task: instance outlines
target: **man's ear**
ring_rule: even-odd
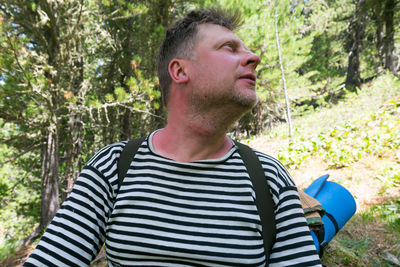
[[[185,60],[175,58],[170,61],[168,68],[170,76],[173,81],[178,84],[186,83],[189,79],[185,67]]]

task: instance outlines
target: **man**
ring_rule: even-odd
[[[265,258],[260,220],[254,200],[254,191],[248,174],[236,147],[226,133],[233,123],[256,104],[256,68],[260,61],[259,57],[249,51],[241,40],[232,31],[238,26],[239,16],[227,14],[218,9],[194,10],[168,30],[157,59],[158,76],[169,115],[166,127],[150,134],[140,147],[133,160],[120,188],[118,190],[117,163],[125,142],[114,144],[102,149],[88,162],[77,181],[69,198],[65,201],[25,266],[87,266],[105,242],[109,266],[266,266],[321,266],[303,214],[295,185],[289,175],[279,162],[268,156],[257,152],[265,173],[274,203],[277,235],[269,259]]]

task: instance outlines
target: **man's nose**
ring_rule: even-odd
[[[243,66],[252,65],[255,70],[261,60],[259,56],[255,54],[248,50],[246,50],[245,54],[242,60],[242,64]]]

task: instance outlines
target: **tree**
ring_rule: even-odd
[[[354,14],[350,21],[348,25],[349,43],[348,61],[347,74],[345,83],[345,87],[351,91],[355,91],[356,89],[361,87],[360,64],[360,59],[362,51],[362,45],[365,32],[366,22],[365,0],[357,0]]]
[[[41,218],[39,227],[27,238],[27,242],[39,236],[51,220],[58,209],[60,201],[60,182],[65,181],[66,191],[68,191],[80,167],[81,131],[82,106],[87,89],[83,83],[84,64],[83,45],[85,35],[82,24],[87,13],[82,1],[33,1],[28,4],[12,0],[3,2],[1,9],[2,15],[6,20],[3,33],[8,38],[4,53],[12,53],[9,64],[3,65],[3,75],[5,83],[1,88],[3,94],[7,97],[2,101],[1,110],[1,116],[5,121],[16,124],[33,143],[40,144],[41,180],[42,189],[41,196]],[[12,141],[7,143],[18,148],[23,147],[25,141],[17,136]],[[60,155],[64,158],[66,163],[64,177],[60,180]],[[14,69],[12,63],[16,65],[18,69]]]
[[[290,104],[288,98],[288,94],[287,89],[285,76],[283,63],[282,62],[282,58],[280,46],[279,41],[279,36],[277,22],[277,7],[278,1],[276,0],[275,3],[275,11],[274,16],[275,26],[276,42],[279,59],[280,66],[282,75],[282,79],[284,91],[286,107],[286,111],[287,121],[289,128],[289,138],[292,138],[292,125],[291,121]]]
[[[383,18],[378,21],[384,21],[384,30],[385,28],[383,40],[378,43],[379,47],[377,48],[382,52],[381,56],[383,63],[383,68],[390,70],[394,74],[396,74],[398,70],[396,69],[394,49],[394,35],[395,31],[394,26],[394,19],[395,9],[398,2],[394,0],[385,0],[387,1],[382,1],[384,5],[383,11],[381,14],[381,18]]]

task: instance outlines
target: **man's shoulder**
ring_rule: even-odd
[[[253,149],[253,150],[258,157],[259,160],[263,168],[266,175],[267,180],[268,180],[270,184],[271,182],[280,187],[294,186],[295,184],[291,176],[285,167],[279,160],[272,156],[266,153]]]
[[[247,148],[251,148],[249,149],[254,152],[261,164],[264,169],[267,168],[273,168],[277,169],[280,168],[284,168],[282,164],[277,159],[270,155],[266,153],[260,151],[244,143],[237,141],[235,141],[237,151],[241,156],[242,157],[249,153],[244,153],[242,152],[247,151]],[[247,160],[252,160],[250,156]]]
[[[259,159],[262,165],[266,164],[271,166],[275,166],[278,168],[284,168],[283,164],[276,158],[275,157],[271,155],[260,151],[255,149],[252,150],[255,152]]]
[[[99,163],[101,162],[108,161],[118,160],[122,152],[128,141],[121,141],[111,144],[107,145],[98,150],[87,163],[86,165],[89,166],[95,166]]]
[[[108,162],[112,161],[116,163],[119,159],[121,155],[121,154],[126,146],[128,144],[129,140],[124,140],[126,141],[122,141],[107,145],[102,148],[96,152],[92,158],[88,161],[86,165],[89,166],[94,166],[101,162]],[[136,138],[131,140],[137,140],[141,142],[142,147],[145,141],[147,142],[148,137],[146,136],[147,137]]]
[[[235,141],[237,149],[240,151],[240,144],[248,147],[255,153],[258,158],[260,162],[263,166],[263,168],[265,164],[278,167],[283,167],[283,165],[277,159],[270,155],[266,153],[260,151],[244,143],[237,141]]]

